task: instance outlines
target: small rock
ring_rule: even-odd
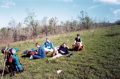
[[[60,74],[62,71],[63,70],[57,70],[57,74]]]

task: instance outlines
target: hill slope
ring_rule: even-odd
[[[35,43],[38,42],[42,45],[45,41],[45,38],[35,40],[37,41],[35,42],[32,41],[34,40],[30,40],[22,42],[18,42],[11,44],[11,47],[15,47],[19,48],[19,52],[17,54],[18,58],[19,57],[23,64],[23,66],[25,69],[25,71],[23,73],[15,75],[12,79],[120,79],[120,37],[120,26],[114,26],[110,27],[109,27],[94,29],[81,31],[73,32],[66,34],[57,35],[51,36],[49,37],[52,42],[53,42],[55,46],[58,46],[64,42],[71,48],[75,37],[78,32],[80,34],[82,39],[83,39],[83,43],[85,48],[84,50],[78,52],[72,51],[70,51],[70,53],[74,53],[76,55],[69,57],[64,56],[57,59],[51,61],[47,61],[48,57],[49,59],[51,54],[50,52],[47,56],[47,58],[34,60],[29,60],[29,58],[24,58],[20,57],[24,54],[21,53],[26,50],[28,50],[32,48],[35,48]],[[0,52],[0,70],[2,70],[3,66],[3,56]],[[4,75],[4,79],[10,79],[9,74],[5,76]],[[61,72],[59,75],[55,72],[58,70],[62,70],[62,74]],[[1,45],[0,49],[2,47]]]

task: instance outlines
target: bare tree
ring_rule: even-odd
[[[37,28],[38,24],[39,26],[39,21],[37,20],[35,20],[36,14],[35,16],[35,12],[30,12],[27,8],[27,12],[26,10],[28,16],[25,18],[24,23],[32,29],[30,29],[32,33],[32,35],[31,36],[35,38],[36,38],[38,34],[37,33],[38,26]]]
[[[42,27],[43,25],[42,29],[42,33],[46,35],[47,37],[49,33],[49,29],[47,25],[47,17],[43,17],[42,22]]]
[[[54,29],[54,33],[56,33],[54,34],[59,33],[59,29],[58,28],[60,27],[57,26],[58,18],[56,17],[52,17],[49,21],[49,26],[52,26]],[[52,28],[51,30],[53,30]]]
[[[81,23],[83,27],[81,28],[84,29],[89,29],[92,25],[93,21],[92,20],[88,15],[86,12],[82,11],[79,13],[82,15],[78,15],[78,16],[80,23],[80,25]]]

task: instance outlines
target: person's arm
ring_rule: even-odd
[[[60,46],[61,47],[57,50],[61,53],[65,53],[66,52],[62,51],[62,47]]]
[[[66,47],[65,46],[64,51],[62,50],[58,50],[63,54],[68,54],[68,48]]]
[[[37,54],[40,55],[41,55],[41,47],[39,47],[38,50]]]
[[[74,45],[76,42],[77,41],[74,41]]]
[[[82,44],[82,38],[80,38],[81,42]]]
[[[82,47],[82,39],[80,38],[81,41],[80,44]]]
[[[76,39],[75,37],[74,44],[76,43]]]
[[[61,54],[62,52],[64,55],[65,52],[61,50],[59,50]]]
[[[35,52],[35,54],[38,54],[38,52]]]
[[[51,48],[54,49],[54,46],[52,42],[50,42],[51,44]]]
[[[68,54],[69,52],[68,51],[68,47],[66,47],[66,52],[64,53]]]
[[[46,41],[43,46],[44,48],[46,45]]]

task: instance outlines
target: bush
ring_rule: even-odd
[[[117,20],[115,23],[115,24],[120,25],[120,20]]]

